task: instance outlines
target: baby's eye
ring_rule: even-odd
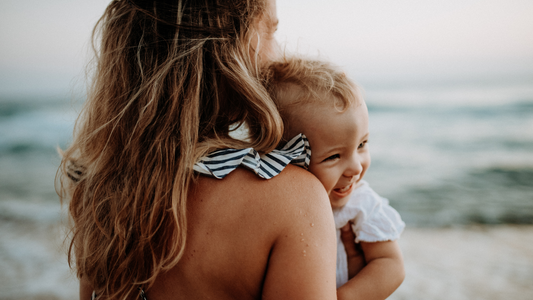
[[[365,147],[365,145],[369,142],[367,140],[363,141],[360,145],[359,143],[358,149],[361,149]]]
[[[331,156],[330,156],[323,160],[323,162],[333,160],[340,158],[340,155],[339,154],[335,154]]]

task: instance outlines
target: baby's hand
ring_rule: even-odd
[[[355,235],[351,228],[351,224],[349,223],[341,228],[341,239],[344,245],[347,256],[348,270],[348,276],[350,280],[365,267],[366,263],[363,251],[360,247],[360,245],[355,243]]]

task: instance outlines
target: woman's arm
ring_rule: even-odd
[[[385,299],[393,293],[400,285],[404,281],[405,274],[402,254],[396,241],[370,243],[362,242],[360,243],[365,256],[367,265],[353,278],[338,289],[339,299]]]
[[[277,237],[272,248],[267,268],[268,268],[263,288],[263,299],[315,299],[319,300],[328,299],[336,299],[335,275],[336,249],[336,239],[333,218],[328,197],[321,183],[311,174],[303,170],[289,167],[288,174],[293,176],[285,176],[284,187],[276,187],[285,189],[284,195],[289,195],[289,199],[283,199],[280,204],[276,220],[282,223]],[[286,175],[282,172],[279,176]]]

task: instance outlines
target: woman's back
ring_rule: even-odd
[[[184,255],[178,264],[170,271],[159,276],[147,294],[148,300],[169,299],[284,299],[335,299],[334,273],[335,245],[334,227],[327,196],[317,179],[299,167],[289,166],[282,173],[270,180],[261,179],[251,172],[238,168],[222,180],[202,176],[190,189],[187,211],[188,221],[187,242]]]
[[[271,152],[282,139],[283,123],[275,105],[259,78],[259,70],[276,44],[273,36],[277,22],[274,0],[158,1],[115,0],[111,2],[95,29],[97,51],[95,71],[85,107],[78,120],[73,143],[63,154],[61,169],[61,196],[69,201],[69,211],[73,222],[70,255],[81,282],[80,297],[87,300],[92,292],[102,299],[129,299],[136,297],[139,287],[146,291],[148,299],[255,299],[260,298],[335,299],[335,242],[333,221],[327,197],[319,181],[303,170],[291,165],[273,179],[263,181],[247,170],[237,169],[221,181],[194,174],[193,165],[199,159],[216,150],[253,148],[260,153]],[[229,135],[234,125],[248,125],[249,137],[246,141],[236,140]]]

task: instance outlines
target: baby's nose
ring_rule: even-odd
[[[363,170],[363,167],[360,161],[361,160],[355,159],[354,158],[344,173],[344,176],[349,178],[352,179],[352,178],[360,175]]]

